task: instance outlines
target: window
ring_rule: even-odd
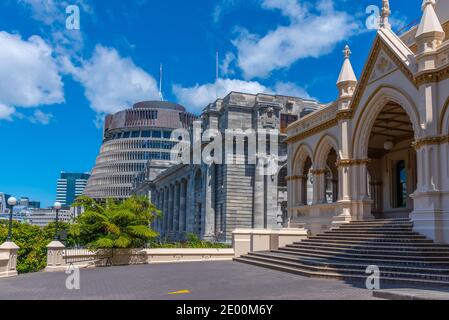
[[[281,114],[281,119],[280,132],[282,133],[286,133],[287,126],[294,122],[298,120],[298,116],[296,115],[285,114]]]
[[[162,136],[162,134],[160,130],[156,130],[152,131],[152,137],[155,138],[161,138]]]
[[[402,208],[407,206],[407,200],[408,196],[407,189],[407,172],[404,160],[401,160],[396,163],[395,173],[396,197],[396,207],[398,208]]]
[[[148,138],[151,137],[151,131],[142,131],[142,137]]]
[[[122,138],[124,138],[125,139],[130,137],[130,132],[124,132]]]
[[[134,138],[138,138],[140,135],[140,131],[134,131],[131,133],[131,137]]]
[[[171,137],[171,131],[164,131],[163,134],[163,138],[168,139],[172,138]]]

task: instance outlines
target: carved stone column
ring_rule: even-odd
[[[163,190],[163,230],[164,236],[166,236],[168,232],[169,224],[168,225],[169,217],[169,202],[168,197],[169,191],[168,187],[165,187]]]
[[[179,207],[180,207],[179,228],[179,232],[184,235],[186,231],[186,217],[187,203],[186,199],[187,193],[187,181],[183,179],[181,182],[180,189],[180,203]]]
[[[170,185],[168,191],[168,231],[170,234],[173,230],[174,222],[174,185]]]
[[[258,158],[257,163],[255,170],[254,183],[254,198],[253,203],[254,211],[253,224],[253,228],[265,228],[264,206],[265,202],[264,191],[264,178],[263,161]]]
[[[314,195],[314,204],[321,204],[326,202],[325,195],[325,176],[326,170],[324,169],[317,169],[310,171],[313,175],[314,184],[313,182],[314,189],[313,187]]]
[[[179,212],[180,206],[179,208],[180,200],[180,183],[176,182],[174,186],[174,191],[173,218],[173,231],[176,232],[176,237],[178,237],[179,227],[179,222],[180,210]]]

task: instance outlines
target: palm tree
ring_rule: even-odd
[[[109,199],[104,203],[100,203],[86,196],[81,196],[77,200],[74,206],[79,207],[83,207],[85,210],[77,219],[75,224],[71,228],[70,233],[77,238],[84,245],[88,248],[94,250],[108,248],[137,248],[142,247],[149,241],[158,236],[158,233],[151,229],[150,225],[154,218],[161,215],[160,211],[151,203],[147,197],[139,196],[133,196],[121,202]]]

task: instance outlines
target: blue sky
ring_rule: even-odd
[[[357,75],[361,72],[376,32],[366,28],[366,8],[371,5],[381,6],[381,0],[326,0],[314,1],[292,0],[132,0],[5,0],[0,2],[0,120],[1,152],[0,191],[17,196],[26,196],[42,201],[45,206],[52,204],[55,197],[56,181],[61,171],[91,171],[102,140],[102,120],[105,113],[121,110],[140,100],[158,99],[157,87],[160,62],[164,67],[163,93],[165,99],[183,104],[191,111],[198,113],[207,103],[231,90],[278,93],[315,98],[322,102],[333,101],[336,95],[335,83],[342,63],[342,50],[345,44],[349,44],[353,53],[351,60]],[[421,18],[420,0],[391,0],[393,28],[397,30]],[[80,30],[66,30],[67,5],[77,5],[80,9]],[[215,81],[215,58],[217,49],[219,53],[220,81]]]

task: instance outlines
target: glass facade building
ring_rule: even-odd
[[[64,207],[68,207],[72,205],[75,201],[78,196],[82,195],[87,184],[90,174],[86,173],[71,173],[61,172],[60,178],[57,181],[57,186],[56,201],[61,203]]]

